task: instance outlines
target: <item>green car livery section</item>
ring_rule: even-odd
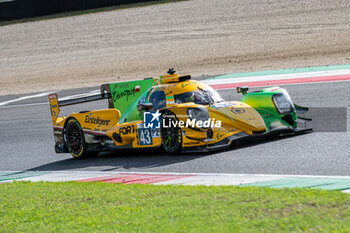
[[[139,101],[147,92],[149,88],[153,86],[154,82],[153,79],[147,79],[143,80],[139,80],[115,83],[108,84],[110,85],[111,97],[113,102],[114,108],[119,110],[121,112],[121,116],[119,122],[120,123],[128,122],[143,119],[139,111],[138,113],[137,106]]]
[[[292,109],[288,112],[284,113],[279,113],[273,101],[273,96],[280,93],[285,95],[290,98],[287,92],[283,88],[275,87],[269,87],[271,88],[266,88],[256,92],[247,93],[242,97],[241,101],[249,105],[255,109],[263,118],[267,127],[268,131],[273,128],[277,128],[281,127],[286,126],[294,128],[298,125],[296,125],[297,116],[292,103],[290,99]]]

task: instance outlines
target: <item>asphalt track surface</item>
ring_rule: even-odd
[[[68,154],[55,154],[54,149],[54,141],[50,115],[46,96],[11,103],[0,107],[0,171],[17,171],[21,170],[58,171],[74,170],[99,171],[177,172],[216,173],[275,174],[326,175],[350,175],[350,132],[316,132],[297,136],[266,140],[253,143],[248,143],[229,149],[208,153],[169,155],[158,150],[108,153],[102,153],[98,157],[85,160],[76,160]],[[349,108],[350,91],[350,82],[287,85],[284,86],[289,92],[294,102],[304,106],[317,107],[344,107]],[[97,101],[63,108],[63,114],[68,114],[74,111],[98,109],[106,108],[106,101]],[[89,92],[98,88],[84,89],[67,90],[59,92],[60,97]],[[225,99],[240,99],[234,90],[219,91]],[[339,112],[330,110],[332,124],[337,126],[337,119],[344,118]],[[19,97],[17,96],[0,96],[0,103]],[[347,111],[347,127],[349,130],[349,111]],[[260,88],[252,88],[253,91]]]

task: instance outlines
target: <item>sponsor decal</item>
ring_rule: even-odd
[[[189,82],[185,83],[183,83],[182,82],[181,87],[184,88],[188,86],[194,84],[194,82]]]
[[[132,126],[128,126],[119,128],[119,134],[123,134],[125,135],[130,134],[135,132],[135,128],[134,125],[130,125]]]
[[[122,98],[126,97],[126,101],[128,101],[130,96],[135,96],[135,94],[136,92],[139,92],[140,88],[139,86],[120,91],[119,90],[124,87],[125,89],[124,85],[128,86],[125,84],[121,87],[122,84],[119,84],[119,88],[118,89],[118,85],[115,85],[113,89],[113,100],[114,102],[121,99]],[[139,91],[136,91],[137,89],[136,87],[138,87],[138,90]]]
[[[88,115],[86,115],[85,118],[85,123],[94,124],[98,125],[99,128],[102,125],[109,125],[110,121],[110,120],[101,119],[100,117],[96,117],[92,116],[92,114]]]
[[[243,114],[245,111],[245,109],[243,108],[231,108],[231,112],[235,114]]]
[[[227,134],[227,132],[225,131],[221,132],[218,132],[217,135],[217,139],[219,140]]]

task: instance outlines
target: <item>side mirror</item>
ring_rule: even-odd
[[[242,93],[243,95],[247,94],[248,89],[249,90],[248,86],[240,86],[242,87],[237,87],[236,89],[237,93]]]
[[[138,111],[142,111],[146,110],[147,111],[151,109],[152,107],[153,109],[153,104],[151,103],[141,103],[143,104],[138,104],[137,107]]]

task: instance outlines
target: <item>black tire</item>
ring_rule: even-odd
[[[89,153],[87,153],[87,144],[86,144],[83,131],[78,121],[74,118],[69,118],[71,119],[68,119],[64,129],[64,140],[69,151],[73,157],[79,159],[83,159],[89,157]]]
[[[168,126],[170,121],[175,122],[179,121],[178,120],[175,114],[169,110],[165,110],[162,114],[161,124],[160,135],[161,133],[162,146],[166,152],[167,152],[171,154],[176,154],[181,152],[182,148],[182,131],[180,127],[170,127],[164,128],[163,125],[164,127],[163,120],[167,121],[166,126],[167,124]]]

